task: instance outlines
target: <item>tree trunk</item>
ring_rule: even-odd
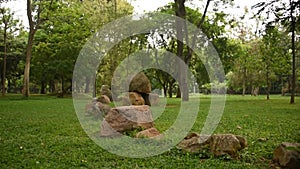
[[[167,95],[167,85],[163,85],[163,90],[164,96],[166,99]]]
[[[65,90],[64,78],[62,75],[61,82],[61,89],[59,95],[59,97],[63,98],[64,96],[65,91],[64,88]]]
[[[85,93],[89,93],[90,91],[90,78],[86,77],[86,84],[85,89]]]
[[[33,30],[35,29],[30,29],[28,40],[28,42],[26,52],[26,59],[24,73],[24,79],[23,96],[25,97],[29,97],[30,95],[30,94],[29,87],[30,89],[29,82],[30,68],[30,64],[32,52],[33,40],[35,31]]]
[[[41,88],[40,93],[42,94],[46,94],[45,89],[46,88],[45,84],[45,80],[43,78],[41,81]]]
[[[181,98],[181,91],[179,86],[178,85],[177,91],[176,98]]]
[[[168,92],[169,98],[172,98],[173,96],[173,88],[170,86],[169,85]]]
[[[185,4],[185,0],[175,0],[176,8],[176,16],[177,16],[183,19],[184,20],[176,20],[176,24],[177,40],[177,56],[183,60],[181,61],[185,61],[185,57],[183,55],[183,50],[184,46],[183,41],[183,31],[185,23],[184,18],[185,20],[186,14],[185,7],[184,2]],[[177,64],[177,74],[179,81],[179,86],[181,87],[182,91],[182,101],[188,101],[189,99],[188,91],[187,78],[187,70],[185,70],[186,66],[182,65],[179,61]]]
[[[27,0],[27,15],[29,23],[29,31],[27,47],[26,52],[26,57],[24,73],[23,92],[23,96],[25,97],[29,97],[30,95],[30,93],[29,88],[30,88],[29,84],[30,68],[30,64],[32,52],[33,40],[35,32],[37,27],[34,27],[35,22],[34,24],[33,20],[32,11],[31,0]],[[38,12],[38,16],[39,18],[39,14]]]
[[[270,88],[269,75],[269,71],[267,67],[266,81],[267,85],[267,100],[271,99],[270,98]]]
[[[295,56],[295,17],[293,15],[294,9],[294,5],[293,5],[291,0],[290,1],[291,9],[290,13],[291,21],[292,37],[292,67],[292,88],[291,95],[290,104],[294,104],[295,102],[295,97],[296,81],[296,73]]]
[[[246,68],[243,68],[243,77],[242,88],[243,86],[242,96],[245,96],[246,92]]]
[[[6,68],[7,52],[7,43],[6,45],[7,41],[7,24],[9,23],[5,22],[4,23],[4,52],[3,65],[2,84],[2,96],[5,96],[6,92]]]

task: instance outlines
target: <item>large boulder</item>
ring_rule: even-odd
[[[211,135],[200,135],[196,133],[191,133],[182,140],[177,146],[178,149],[182,149],[189,152],[200,152],[204,150],[205,149],[209,150],[213,155],[218,156],[228,154],[233,157],[236,156],[238,151],[246,147],[247,146],[247,142],[245,138],[241,136],[230,134],[218,134],[210,136]]]
[[[112,93],[109,86],[107,85],[102,85],[100,90],[100,94],[102,95],[106,95],[110,100],[110,101],[114,100],[112,98]]]
[[[132,79],[129,86],[129,92],[135,92],[148,94],[151,93],[151,84],[148,78],[144,73],[140,72],[141,73],[136,74]]]
[[[152,114],[150,109],[148,105],[143,105],[141,106],[123,106],[111,109],[105,117],[105,118],[101,125],[100,135],[103,136],[113,136],[117,134],[115,132],[123,133],[123,132],[141,128],[146,129],[150,128],[154,126]],[[111,130],[116,131],[110,133]]]
[[[238,151],[246,147],[247,146],[247,142],[246,139],[241,136],[236,136],[232,134],[216,134],[218,135],[213,135],[211,138],[210,146],[210,150],[215,156],[219,156],[223,155],[228,154],[232,156],[236,156]]]
[[[145,102],[142,96],[141,95],[141,94],[134,92],[129,92],[122,98],[122,102],[123,106],[138,105],[145,105]]]
[[[129,92],[136,92],[140,94],[143,98],[145,102],[145,105],[151,105],[149,98],[149,94],[151,91],[151,84],[147,76],[142,72],[141,72],[137,74],[131,79],[129,86]]]
[[[291,143],[285,142],[281,144],[274,150],[273,161],[280,166],[286,168],[295,169],[299,169],[300,165],[300,143]]]

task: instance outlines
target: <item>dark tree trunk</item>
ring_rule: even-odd
[[[270,98],[270,87],[269,74],[269,68],[267,67],[266,79],[267,87],[267,100],[271,99]]]
[[[173,96],[173,89],[171,85],[168,87],[168,92],[169,98],[172,98]]]
[[[167,95],[167,85],[165,83],[163,86],[163,91],[164,89],[163,93],[164,91],[164,96],[166,99]]]
[[[46,89],[45,80],[42,80],[41,83],[41,88],[40,93],[42,94],[46,94],[45,87]]]
[[[2,96],[5,96],[6,92],[6,69],[7,53],[7,31],[8,21],[5,19],[4,18],[6,17],[3,17],[4,27],[4,53],[3,64],[2,79]],[[4,16],[4,12],[3,15]]]
[[[246,68],[243,68],[243,78],[242,85],[243,89],[242,92],[242,96],[245,96],[246,92],[246,77],[247,79],[246,75],[247,76],[246,72]]]
[[[295,25],[296,27],[295,22],[295,17],[293,15],[294,10],[295,6],[293,4],[291,0],[290,0],[291,10],[290,12],[291,22],[292,40],[291,38],[292,46],[292,82],[291,86],[292,88],[291,95],[290,104],[294,104],[295,102],[295,97],[296,81],[296,73],[295,56]]]
[[[25,97],[29,97],[30,95],[29,87],[30,89],[29,83],[30,67],[31,56],[32,54],[33,40],[35,32],[33,29],[30,29],[28,40],[27,48],[26,51],[27,51],[26,54],[26,59],[24,73],[24,81],[23,96]]]
[[[181,98],[181,91],[179,86],[178,85],[176,96],[176,98]]]
[[[86,77],[86,84],[85,89],[85,93],[89,93],[90,91],[90,78]]]
[[[183,20],[176,20],[176,24],[177,40],[177,56],[183,60],[181,61],[185,61],[186,60],[184,56],[183,55],[184,44],[183,43],[183,37],[184,32],[183,31],[185,27],[184,25],[186,24],[184,20],[185,19],[186,15],[185,7],[184,2],[185,4],[185,0],[175,0],[176,10],[176,16],[177,16],[183,19]],[[186,66],[179,62],[177,64],[177,74],[179,81],[179,86],[181,87],[182,91],[182,100],[184,101],[188,101],[189,99],[188,87],[187,82],[187,73]],[[188,33],[186,32],[185,32],[186,34]]]

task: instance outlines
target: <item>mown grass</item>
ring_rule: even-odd
[[[23,100],[18,94],[0,98],[0,168],[231,168],[269,168],[273,153],[274,148],[282,142],[300,142],[300,126],[299,124],[300,118],[299,114],[300,106],[299,102],[290,106],[288,97],[275,96],[271,96],[271,100],[267,101],[264,96],[255,97],[247,96],[227,96],[225,111],[215,133],[229,133],[243,135],[248,139],[249,147],[241,151],[239,159],[232,159],[225,157],[214,158],[204,153],[196,154],[185,153],[175,148],[160,155],[143,159],[122,157],[110,153],[100,147],[91,140],[84,131],[81,126],[74,110],[72,99],[59,98],[46,96],[34,96],[27,100]],[[179,109],[180,100],[174,99],[168,99],[166,109],[162,115],[155,122],[157,128],[161,131],[167,130],[172,124],[176,118]],[[201,96],[200,108],[197,120],[192,129],[192,131],[200,132],[205,120],[210,103],[210,96]]]

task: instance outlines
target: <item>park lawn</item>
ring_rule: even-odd
[[[122,157],[110,153],[100,147],[91,140],[84,131],[81,126],[74,111],[72,99],[68,98],[59,98],[48,96],[34,96],[27,100],[23,100],[20,95],[10,95],[0,99],[0,168],[229,168],[269,168],[273,153],[274,148],[282,142],[300,142],[300,109],[299,98],[296,98],[296,104],[292,105],[289,104],[289,97],[271,96],[271,100],[266,100],[264,96],[255,97],[247,96],[227,96],[225,111],[215,133],[229,133],[243,135],[248,139],[248,147],[241,151],[238,159],[232,159],[228,157],[224,157],[214,158],[207,153],[193,154],[183,152],[174,148],[162,154],[152,157],[142,159]],[[176,118],[179,109],[180,100],[174,98],[167,100],[167,109],[155,122],[156,127],[162,132],[168,128]],[[191,131],[200,132],[205,120],[210,104],[210,96],[201,96],[200,103],[200,108],[196,122]]]

